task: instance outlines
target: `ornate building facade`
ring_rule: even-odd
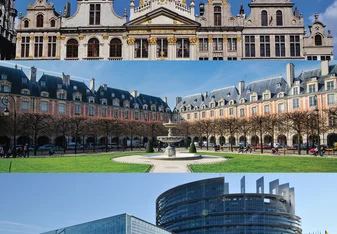
[[[0,3],[0,60],[7,60],[14,59],[15,57],[15,45],[16,41],[15,22],[15,18],[17,15],[17,11],[14,7],[14,1],[16,0],[1,0]]]
[[[324,111],[331,108],[335,108],[337,104],[337,65],[329,65],[329,61],[321,61],[321,68],[302,72],[299,76],[295,77],[295,65],[291,63],[287,64],[286,71],[286,78],[281,77],[275,77],[254,81],[246,85],[244,81],[240,81],[237,86],[226,87],[207,92],[176,98],[176,105],[173,116],[173,120],[178,122],[187,121],[191,122],[206,119],[233,118],[249,118],[258,115],[262,116],[272,114],[286,113],[287,112],[313,110],[317,107],[319,111],[319,115],[323,117],[327,117]],[[320,134],[321,143],[332,146],[333,142],[337,142],[337,136],[333,131],[337,122],[335,117],[328,118],[325,125],[330,130]],[[297,134],[289,130],[286,135],[279,133],[274,138],[275,143],[285,144],[291,146],[297,143]],[[221,144],[228,143],[230,136],[213,136],[211,141]],[[258,136],[251,134],[247,138],[247,142],[254,145],[259,144]],[[233,144],[244,141],[241,135],[237,134]],[[264,143],[270,143],[270,138],[268,133],[263,134]],[[303,135],[303,139],[308,138]]]
[[[194,0],[188,2],[184,0],[140,0],[138,6],[131,0],[129,19],[125,10],[123,16],[118,16],[114,11],[114,0],[77,0],[77,10],[74,15],[70,15],[70,4],[66,4],[63,12],[56,12],[53,4],[43,0],[36,0],[34,4],[29,4],[25,17],[20,12],[17,42],[16,59],[45,59],[98,60],[102,59],[117,60],[231,60],[254,59],[297,59],[320,60],[333,60],[333,38],[329,29],[326,33],[326,27],[315,14],[315,23],[309,26],[310,32],[305,31],[304,17],[290,0],[281,1],[273,0],[267,2],[263,0],[254,0],[249,4],[250,16],[245,15],[244,5],[238,6],[238,14],[232,14],[230,4],[225,0],[210,0],[205,4],[199,4],[200,15],[196,15],[196,6]]]

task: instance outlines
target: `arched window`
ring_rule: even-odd
[[[74,39],[70,39],[69,41],[68,39],[67,45],[67,49],[66,54],[67,58],[77,58],[78,56],[78,41]]]
[[[43,27],[43,22],[44,18],[43,15],[39,14],[36,18],[36,26],[39,27]]]
[[[51,27],[55,27],[55,20],[51,20],[50,25],[51,23]]]
[[[120,39],[116,38],[115,38],[110,41],[110,57],[122,57],[122,44]]]
[[[278,10],[276,13],[276,19],[277,23],[276,21],[277,26],[282,26],[283,24],[283,18],[282,11]]]
[[[214,9],[214,26],[221,26],[221,7],[219,6],[215,6]]]
[[[261,14],[261,25],[264,26],[268,26],[268,15],[267,11],[262,11]]]
[[[27,28],[29,27],[29,22],[30,21],[26,20],[24,22],[24,27]]]
[[[99,43],[98,39],[94,38],[93,38],[88,41],[88,57],[99,57]]]
[[[322,36],[320,35],[316,35],[315,38],[315,45],[317,46],[321,46],[322,44]]]

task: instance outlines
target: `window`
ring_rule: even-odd
[[[223,60],[223,57],[213,57],[213,60]]]
[[[299,108],[299,99],[297,98],[295,99],[293,99],[293,109]]]
[[[315,91],[316,85],[315,84],[311,84],[310,86],[309,84],[309,88],[308,92],[310,93],[314,93],[316,90]]]
[[[215,106],[215,104],[214,103],[210,103],[210,108],[214,108]]]
[[[328,105],[335,105],[336,101],[335,100],[335,95],[333,94],[329,94],[327,95]]]
[[[115,93],[111,93],[111,97],[114,98],[115,97]]]
[[[270,36],[260,36],[260,56],[263,57],[270,57]]]
[[[1,80],[7,80],[7,74],[1,74]]]
[[[255,57],[255,36],[245,36],[245,53],[246,57]]]
[[[200,38],[199,41],[199,51],[208,51],[208,38]]]
[[[27,82],[27,78],[22,78],[22,83],[26,84]]]
[[[22,94],[25,95],[29,95],[29,90],[25,89],[23,91],[22,89]]]
[[[144,113],[144,120],[147,121],[148,119],[148,113]]]
[[[116,108],[114,111],[114,118],[118,118],[119,114],[119,112]]]
[[[156,116],[157,118],[156,113],[152,113],[152,120],[154,121],[157,119]]]
[[[197,117],[197,113],[194,113],[194,119],[197,119],[198,115]]]
[[[156,52],[157,58],[162,57],[166,57],[164,58],[168,57],[168,43],[167,39],[158,39],[156,43],[157,43]]]
[[[322,36],[320,35],[316,35],[315,38],[315,45],[317,46],[321,46],[322,44]]]
[[[93,97],[89,97],[88,99],[89,103],[95,103],[95,99]]]
[[[209,60],[209,58],[207,57],[199,57],[199,60],[204,61]]]
[[[91,38],[88,42],[88,57],[99,57],[99,47],[100,47],[98,39],[94,38]]]
[[[24,23],[24,28],[28,28],[29,26],[29,20],[25,20]]]
[[[58,109],[60,114],[65,114],[65,110],[66,108],[65,104],[61,103],[60,102],[58,106],[59,108]]]
[[[228,51],[236,51],[237,49],[237,38],[229,38],[227,39]]]
[[[118,99],[114,99],[113,102],[113,106],[119,106],[119,100]]]
[[[334,88],[334,81],[328,81],[327,84],[327,90],[326,88],[327,91],[335,89]]]
[[[251,102],[253,102],[257,101],[257,96],[251,96]]]
[[[213,41],[213,51],[222,51],[223,49],[223,39],[221,38],[214,38]]]
[[[122,57],[122,43],[120,39],[116,38],[115,38],[110,41],[110,57],[114,58],[115,57]]]
[[[39,14],[36,18],[36,27],[43,27],[43,22],[44,18],[43,15]]]
[[[268,15],[267,11],[262,11],[261,14],[261,26],[268,26]]]
[[[213,118],[214,116],[214,111],[212,109],[210,112],[210,117]]]
[[[102,116],[105,117],[107,116],[107,108],[102,108]]]
[[[233,108],[229,108],[229,114],[230,116],[233,115]]]
[[[275,38],[275,51],[276,57],[285,57],[285,36],[280,36],[276,35]]]
[[[78,56],[78,41],[74,39],[69,39],[71,40],[68,40],[66,47],[66,54],[67,58],[77,58]]]
[[[101,101],[102,106],[103,105],[107,105],[107,101],[108,100],[104,99],[102,100]]]
[[[29,101],[25,100],[21,100],[21,109],[26,111],[30,109]]]
[[[48,39],[48,57],[56,57],[56,36],[49,36]]]
[[[299,88],[298,87],[294,87],[293,90],[293,95],[298,95],[299,93]]]
[[[75,115],[80,115],[81,113],[81,106],[79,104],[75,104]]]
[[[41,81],[41,86],[44,87],[46,86],[46,82],[45,81]]]
[[[252,107],[252,115],[255,116],[257,115],[257,107]]]
[[[245,115],[245,110],[244,109],[240,109],[240,117],[244,117]]]
[[[206,116],[206,112],[202,112],[202,118],[205,118]]]
[[[29,57],[30,40],[30,37],[22,37],[21,42],[21,57],[26,58],[24,57]]]
[[[60,89],[62,89],[62,84],[57,84],[57,88]]]
[[[219,6],[215,6],[214,9],[214,26],[221,26],[221,7]]]
[[[59,99],[64,99],[62,100],[66,99],[66,95],[63,93],[59,93],[58,96]]]
[[[189,58],[189,40],[187,39],[178,39],[177,42],[177,57],[180,58]]]
[[[237,60],[237,57],[228,57],[228,60]]]
[[[283,18],[282,11],[278,10],[276,13],[276,25],[279,26],[283,26]]]
[[[269,94],[267,93],[268,94],[264,94],[263,97],[264,100],[268,100],[269,98]]]
[[[134,115],[135,120],[138,120],[139,118],[139,112],[135,112]]]
[[[265,105],[264,108],[264,112],[265,114],[269,114],[270,112],[270,106],[269,105]]]
[[[55,20],[51,20],[50,25],[52,26],[50,27],[55,27]]]
[[[93,106],[89,106],[88,112],[89,110],[89,116],[94,116],[95,111]]]
[[[316,56],[308,56],[307,59],[310,60],[315,60],[315,61],[319,58]]]
[[[220,115],[221,117],[224,116],[224,110],[222,109],[220,109]]]
[[[48,112],[48,102],[41,102],[40,105],[41,112],[45,112],[43,113]]]
[[[309,97],[309,107],[313,107],[317,106],[317,101],[315,97],[314,96],[310,96],[312,97]]]
[[[35,36],[34,52],[34,56],[37,57],[42,57],[43,53],[43,36],[37,36],[36,38]]]
[[[321,61],[330,61],[331,60],[331,56],[321,56]]]
[[[137,39],[135,42],[135,58],[148,58],[148,41],[145,39]]]
[[[101,7],[101,5],[99,4],[90,4],[89,20],[89,24],[92,25],[100,25]]]
[[[296,57],[300,56],[300,36],[290,36],[290,52],[292,53],[290,53],[292,57]]]
[[[1,87],[0,91],[3,92],[9,92],[9,88],[8,85],[1,85]]]

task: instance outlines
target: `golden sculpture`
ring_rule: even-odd
[[[83,40],[84,39],[84,35],[80,34],[79,36],[79,40]]]
[[[134,38],[129,38],[128,37],[127,42],[129,45],[134,45],[136,39]]]
[[[237,42],[240,42],[241,41],[241,37],[239,36],[237,36]]]
[[[191,44],[196,44],[198,41],[198,37],[191,37],[190,36],[189,41]]]
[[[138,4],[143,5],[144,4],[144,0],[140,0],[140,3]]]
[[[169,44],[176,44],[177,40],[177,38],[173,37],[168,37],[167,39]]]
[[[109,39],[109,35],[108,34],[104,34],[103,37],[104,40],[108,40]]]
[[[122,39],[126,40],[128,37],[128,35],[124,34],[122,37]]]
[[[30,40],[34,40],[35,37],[34,36],[30,36]]]
[[[213,36],[209,35],[208,37],[208,41],[212,43],[213,41]]]
[[[149,44],[152,45],[156,45],[157,39],[156,37],[149,37],[148,40]]]
[[[17,36],[17,39],[18,41],[21,40],[21,36]]]
[[[208,0],[208,4],[212,4],[212,0]]]
[[[65,40],[66,38],[66,36],[61,36],[61,40]]]
[[[48,36],[44,35],[46,36],[43,36],[44,41],[45,40],[48,40]]]
[[[61,36],[59,35],[55,38],[58,40],[62,39],[61,38]]]

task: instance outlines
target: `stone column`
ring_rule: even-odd
[[[103,37],[103,44],[104,45],[100,46],[100,57],[101,57],[106,60],[110,57],[110,45],[109,47],[110,38],[108,34],[104,34]]]
[[[34,58],[34,43],[35,39],[34,35],[31,35],[30,38],[30,43],[29,54],[28,58],[30,59]]]
[[[228,42],[227,38],[228,39],[226,35],[224,35],[223,38],[223,58],[225,61],[225,58],[228,58]]]
[[[198,42],[198,38],[196,37],[191,37],[189,38],[190,46],[190,60],[197,60],[197,46],[196,46]]]
[[[80,34],[78,40],[79,38],[78,52],[78,56],[79,60],[83,60],[83,58],[87,57],[87,47],[88,49],[87,45],[87,41],[85,44],[84,41],[85,36],[82,34]]]
[[[213,37],[214,36],[210,35],[208,37],[208,56],[209,60],[212,60],[213,58],[212,53],[213,55]]]
[[[134,60],[134,44],[136,39],[134,38],[128,38],[127,41],[128,46],[129,44],[128,48],[129,56],[129,60]]]
[[[239,35],[236,37],[237,41],[237,46],[236,44],[237,48],[237,58],[238,60],[242,59],[243,55],[242,57],[243,53],[243,47],[242,43],[243,35]]]
[[[255,56],[256,58],[260,58],[261,57],[260,48],[260,37],[261,36],[257,35],[255,37]]]
[[[275,50],[276,46],[275,45],[275,35],[270,35],[270,57],[274,58],[275,56],[276,58]]]
[[[150,37],[148,38],[149,48],[149,60],[156,60],[156,48],[157,38],[155,37]]]
[[[15,55],[16,57],[14,58],[19,59],[21,58],[21,38],[22,40],[21,36],[17,36],[16,49],[16,55]]]
[[[44,59],[48,57],[48,37],[47,35],[43,35],[43,49],[42,58]]]
[[[123,60],[130,60],[130,56],[128,43],[127,42],[128,37],[125,33],[122,37],[122,56]]]
[[[290,49],[290,37],[289,35],[285,35],[285,53],[286,57],[290,57],[291,56]]]
[[[167,38],[168,42],[168,60],[176,60],[176,45],[177,39],[174,37],[169,37]]]

